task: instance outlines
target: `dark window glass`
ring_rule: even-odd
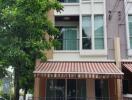
[[[76,80],[69,80],[71,79],[67,80],[67,100],[76,100]]]
[[[60,2],[65,3],[79,3],[79,0],[59,0]]]
[[[92,40],[91,39],[92,35],[92,31],[91,20],[91,16],[83,16],[82,19],[82,49],[92,49]]]
[[[95,80],[95,90],[96,100],[109,100],[108,91],[108,80]]]
[[[86,80],[77,80],[77,100],[87,100],[86,97]]]
[[[51,79],[47,80],[46,96],[48,98],[45,100],[65,100],[65,80],[54,80]]]
[[[75,27],[58,27],[59,31],[60,29],[61,35],[55,38],[59,41],[59,46],[56,48],[54,49],[59,50],[78,50],[79,48],[79,39],[77,39],[77,28]]]
[[[57,79],[58,80],[54,79],[55,80],[51,79],[49,79],[47,80],[46,95],[46,100],[86,100],[86,80],[81,80],[71,79],[65,80],[61,79],[63,80]]]
[[[95,46],[94,44],[95,49],[104,49],[104,25],[103,16],[101,15],[98,15],[94,16],[94,38],[95,44],[94,42]]]
[[[130,79],[125,80],[127,79],[123,80],[123,94],[132,94],[132,80]]]
[[[129,15],[128,18],[129,30],[129,35],[130,47],[132,50],[132,15]]]
[[[91,38],[83,38],[82,41],[83,49],[91,49],[92,47],[91,42]]]

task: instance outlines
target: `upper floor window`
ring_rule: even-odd
[[[132,15],[129,15],[128,18],[129,30],[129,39],[130,45],[130,49],[132,49]]]
[[[79,44],[78,33],[77,35],[78,32],[77,27],[64,26],[62,27],[58,27],[59,31],[60,29],[61,35],[57,37],[57,41],[58,40],[60,44],[56,49],[57,50],[79,50]]]
[[[100,50],[104,49],[104,26],[103,15],[94,15],[94,20],[92,20],[91,16],[82,16],[82,49],[86,50],[95,49],[102,49]],[[92,27],[92,23],[94,24]],[[93,33],[92,31],[93,29]]]
[[[95,49],[104,49],[104,29],[103,16],[97,15],[99,16],[94,16],[94,42],[95,40],[94,45]]]
[[[92,49],[92,38],[91,40],[92,34],[92,30],[91,26],[92,28],[91,20],[91,16],[83,16],[82,19],[82,49]]]
[[[60,2],[65,3],[79,3],[79,0],[59,0]]]

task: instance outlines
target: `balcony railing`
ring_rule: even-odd
[[[58,39],[59,43],[58,47],[55,48],[55,50],[79,50],[79,39],[59,39],[59,41]]]
[[[62,3],[79,3],[79,0],[57,0],[60,1]]]
[[[28,98],[28,100],[116,100],[115,97],[66,97],[68,98],[62,97],[31,97],[33,98]],[[132,100],[132,99],[126,99],[120,98],[120,100]]]

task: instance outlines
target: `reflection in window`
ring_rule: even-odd
[[[82,48],[85,49],[92,49],[92,44],[91,40],[92,34],[91,21],[91,16],[83,16],[82,19]]]
[[[65,3],[79,3],[79,0],[59,0],[60,2]]]
[[[72,79],[67,79],[69,80],[61,79],[49,79],[47,80],[46,93],[46,100],[86,100],[86,80],[84,80],[78,79],[80,80]],[[65,99],[66,98],[68,99]]]
[[[130,47],[132,50],[132,15],[130,15],[128,16],[129,28],[129,35]]]
[[[95,47],[94,45],[95,49],[104,49],[104,29],[103,16],[99,15],[95,16],[94,17],[94,35]]]
[[[58,28],[62,34],[59,36],[55,38],[59,41],[60,45],[56,48],[54,49],[59,50],[78,50],[79,48],[79,39],[77,39],[77,28],[76,27],[72,27],[68,26],[70,27],[58,27]]]
[[[62,99],[60,100],[65,100],[64,96],[65,98],[65,80],[58,80],[60,79],[56,80],[50,79],[48,80],[47,81],[46,94],[46,98],[47,96],[46,100],[56,100],[54,99],[59,100]]]
[[[95,80],[95,90],[96,100],[109,100],[109,96],[108,93],[109,95],[108,90],[109,92],[108,87],[108,80]]]

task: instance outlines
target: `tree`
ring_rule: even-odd
[[[44,51],[55,45],[56,41],[55,39],[51,39],[47,41],[44,35],[48,33],[49,36],[55,36],[59,33],[58,31],[52,24],[48,19],[47,15],[49,10],[54,9],[58,11],[59,11],[63,8],[62,7],[57,0],[0,0],[0,55],[1,63],[0,65],[4,67],[1,67],[4,71],[5,67],[3,66],[7,66],[11,65],[14,69],[14,76],[15,96],[15,100],[18,100],[19,96],[19,94],[20,82],[22,78],[30,79],[30,77],[34,77],[32,73],[35,65],[35,60],[38,59],[46,60],[46,58],[43,51]]]

